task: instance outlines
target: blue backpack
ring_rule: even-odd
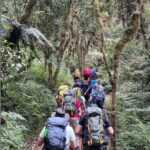
[[[90,77],[92,78],[96,78],[96,70],[97,69],[93,68],[90,70]]]
[[[92,90],[91,95],[94,102],[98,104],[97,105],[101,108],[102,108],[105,98],[105,95],[104,90],[101,84],[100,86],[98,83],[94,83],[96,84],[92,87]]]
[[[48,150],[64,150],[66,146],[66,130],[67,122],[66,118],[58,117],[51,117],[49,118],[48,119],[46,125],[47,130],[48,128],[48,134],[46,140],[46,145],[48,146],[46,146]]]
[[[90,86],[92,87],[96,84],[96,80],[94,79],[93,81],[93,78],[90,82]]]

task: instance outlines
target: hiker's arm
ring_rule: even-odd
[[[84,125],[86,121],[86,116],[84,116],[80,121],[75,130],[75,134],[80,136],[80,135],[82,132]]]
[[[39,136],[37,140],[37,145],[40,146],[44,143],[44,139]]]
[[[45,127],[44,127],[41,132],[38,138],[37,139],[37,145],[40,146],[44,143],[44,139],[46,135],[47,130],[46,129]]]
[[[76,140],[72,140],[74,141],[70,141],[71,145],[71,149],[74,150],[76,150]]]
[[[77,125],[76,129],[75,130],[75,134],[80,136],[80,135],[82,131],[82,126],[81,125]]]
[[[75,133],[72,127],[70,127],[70,146],[71,150],[75,150],[76,148],[76,138]]]
[[[105,127],[110,135],[113,135],[114,134],[114,130],[111,125],[109,120],[107,119],[109,118],[104,118],[106,119],[103,119],[105,126]]]

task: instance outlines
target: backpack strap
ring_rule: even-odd
[[[61,146],[61,142],[63,142],[62,139],[63,141],[63,136],[66,131],[67,124],[64,129],[63,127],[63,134],[62,134],[59,146]],[[66,146],[62,148],[64,148],[67,146],[65,145]]]

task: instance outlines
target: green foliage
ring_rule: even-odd
[[[28,125],[30,129],[31,133],[36,132],[39,127],[43,126],[44,123],[46,119],[53,110],[56,105],[55,101],[50,91],[45,85],[39,84],[33,80],[26,79],[26,81],[22,80],[23,81],[13,83],[9,83],[3,87],[3,91],[5,91],[5,95],[6,96],[2,97],[2,107],[5,111],[12,110],[20,114],[25,118],[28,120]]]
[[[62,67],[58,76],[58,85],[56,86],[59,86],[63,84],[65,83],[63,82],[66,82],[73,83],[73,79],[68,68],[66,68]]]
[[[21,150],[23,148],[24,142],[24,137],[23,132],[27,130],[26,126],[27,122],[25,118],[24,118],[19,114],[12,112],[2,112],[1,115],[6,121],[6,123],[5,124],[1,126],[1,146],[0,146],[2,150]]]
[[[41,61],[35,60],[32,65],[31,68],[31,69],[30,73],[33,78],[34,76],[34,80],[39,83],[47,85],[48,83],[47,84],[48,78],[48,73],[47,69],[44,68],[44,61],[42,64]]]
[[[141,120],[141,117],[135,112],[129,112],[125,110],[127,106],[122,102],[122,106],[120,106],[120,110],[118,114],[118,124],[117,128],[118,132],[117,141],[117,149],[115,150],[133,150],[138,149],[145,150],[149,150],[150,144],[150,123],[149,125],[150,117],[148,122],[148,119],[146,122],[143,120]],[[145,116],[143,113],[144,117],[146,117],[146,113]],[[125,98],[124,100],[126,100]],[[148,114],[147,115],[148,117]]]
[[[3,46],[1,48],[1,81],[3,81],[7,80],[15,75],[17,71],[19,71],[20,68],[24,66],[26,66],[23,60],[24,57],[25,59],[25,54],[23,50],[17,51],[19,50],[13,50],[9,47],[11,44],[12,43],[8,43],[7,40],[3,40],[1,44],[3,44]]]

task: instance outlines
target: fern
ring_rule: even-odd
[[[22,149],[22,148],[24,144],[24,136],[23,132],[27,130],[26,125],[25,127],[26,121],[26,119],[19,114],[12,112],[2,112],[1,116],[6,120],[6,125],[5,123],[2,127],[1,125],[1,149],[4,150],[18,150]]]

